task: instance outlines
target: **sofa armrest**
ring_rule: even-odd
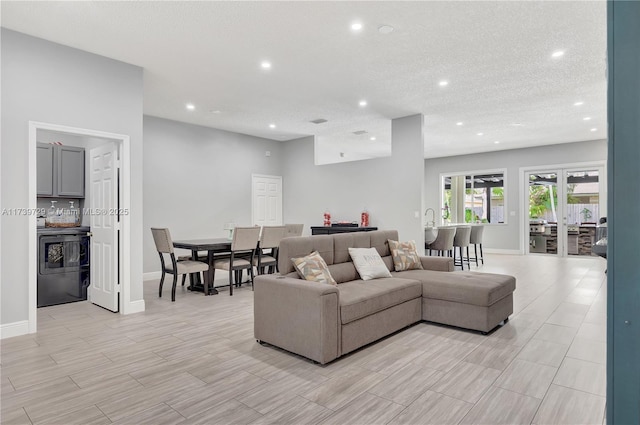
[[[454,271],[454,262],[453,258],[447,257],[441,257],[423,256],[419,258],[424,269],[429,270],[450,272]]]
[[[322,364],[329,362],[339,356],[340,323],[339,318],[339,292],[335,286],[319,283],[309,282],[299,279],[277,275],[262,275],[254,278],[254,334],[256,339],[276,346],[314,360]]]

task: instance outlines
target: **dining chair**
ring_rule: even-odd
[[[262,233],[257,251],[258,255],[258,258],[254,258],[253,263],[257,270],[258,274],[263,274],[268,267],[270,273],[274,273],[277,268],[277,253],[281,239],[285,238],[286,226],[264,226],[262,229]]]
[[[162,289],[166,273],[173,274],[172,297],[172,302],[175,302],[175,295],[178,275],[182,275],[182,285],[184,286],[185,279],[187,274],[203,272],[203,282],[206,280],[204,273],[209,271],[209,265],[205,262],[189,260],[176,260],[170,233],[168,228],[151,228],[155,244],[161,261],[162,273],[159,285],[159,297],[162,297]],[[169,255],[171,261],[170,266],[165,259],[165,255]]]
[[[475,257],[469,259],[471,260],[475,260],[476,266],[478,266],[478,259],[484,264],[482,244],[483,238],[484,225],[475,225],[471,227],[470,244],[473,244],[474,246]],[[480,255],[478,258],[478,245],[480,249]]]
[[[252,288],[254,276],[253,267],[255,251],[260,237],[260,227],[235,227],[232,242],[230,254],[228,258],[220,259],[213,261],[212,269],[213,277],[215,277],[215,269],[229,270],[229,280],[230,296],[233,295],[233,280],[234,271],[236,274],[236,284],[240,283],[242,271],[248,269],[250,274]]]
[[[437,251],[439,256],[444,256],[445,253],[447,257],[451,255],[453,248],[453,243],[456,232],[456,227],[440,227],[436,230],[438,231],[436,239],[430,244],[426,245],[426,248],[429,249],[429,255],[431,255],[432,251]]]
[[[285,236],[286,237],[295,237],[302,236],[304,224],[285,224],[286,231]]]
[[[460,265],[463,271],[464,269],[464,263],[466,262],[470,270],[469,248],[470,240],[471,229],[472,230],[471,226],[457,226],[456,231],[454,238],[453,249],[454,265]],[[460,255],[459,260],[459,264],[456,256],[456,248]],[[463,256],[463,251],[466,247],[466,258]]]

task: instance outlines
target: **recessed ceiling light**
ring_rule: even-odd
[[[479,136],[483,136],[485,134],[481,132],[480,132],[476,134]]]
[[[363,107],[367,106],[367,102],[366,100],[362,100],[360,101],[359,102],[359,106]]]
[[[372,141],[375,141],[376,139],[375,135],[374,137],[370,137],[371,142]]]
[[[362,30],[363,26],[363,24],[359,22],[355,22],[351,24],[351,30],[355,32]]]
[[[193,111],[191,110],[195,110],[195,105],[191,103],[188,103],[185,105],[186,109]]]
[[[562,57],[565,53],[564,51],[560,50],[553,52],[551,56],[554,58],[558,58]]]
[[[589,131],[593,132],[597,131],[597,128],[593,128]]]
[[[276,125],[274,123],[270,123],[272,124],[269,124],[269,127],[272,129],[276,128]]]
[[[584,104],[584,102],[582,101],[577,101],[579,102],[576,102],[575,101],[574,106],[580,106]]]
[[[591,117],[584,117],[583,119],[584,121],[588,121],[591,120]]]
[[[439,82],[439,86],[444,87],[448,85],[450,83],[447,81],[443,81],[445,80]]]
[[[210,112],[214,114],[219,114],[222,112],[219,110],[211,110]]]
[[[457,122],[456,125],[458,126],[462,126],[463,124],[463,122]]]
[[[517,122],[515,123],[510,124],[513,126],[518,126],[516,127],[523,126],[523,124],[521,123],[517,123]]]
[[[498,144],[501,142],[499,141],[494,141],[494,144]]]
[[[264,69],[270,69],[272,65],[271,64],[269,61],[264,61],[259,65]]]
[[[387,25],[383,25],[378,28],[379,33],[384,34],[389,34],[394,31],[394,28],[391,26]]]

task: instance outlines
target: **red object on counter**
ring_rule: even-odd
[[[361,213],[361,227],[368,227],[369,225],[369,214],[366,210]]]
[[[330,211],[326,211],[323,216],[324,217],[323,224],[325,226],[331,226],[331,214],[328,212]]]

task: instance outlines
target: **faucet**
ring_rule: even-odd
[[[428,226],[430,222],[431,223],[431,227],[435,227],[435,210],[431,208],[427,208],[425,212],[425,217],[429,216],[428,215],[428,212],[431,211],[432,213],[432,219],[431,221],[427,221],[426,223]]]

